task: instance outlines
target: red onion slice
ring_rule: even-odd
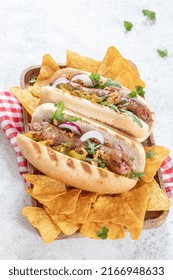
[[[62,76],[62,77],[57,78],[52,85],[52,87],[56,87],[57,85],[62,83],[65,84],[69,81],[68,80],[66,77]]]
[[[70,80],[74,82],[78,80],[79,80],[83,82],[85,82],[83,83],[87,86],[93,86],[93,83],[89,76],[86,74],[78,74],[74,75],[72,79]]]
[[[81,135],[81,130],[79,126],[78,125],[71,122],[64,122],[57,127],[61,128],[68,129],[72,131],[73,132],[74,132],[79,135]]]
[[[83,134],[80,138],[81,141],[83,142],[89,139],[94,138],[98,140],[101,144],[104,144],[104,138],[102,133],[98,131],[94,130],[90,130],[92,131],[89,131]]]

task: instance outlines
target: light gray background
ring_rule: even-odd
[[[36,0],[10,0],[0,0],[0,87],[18,85],[21,72],[28,66],[41,63],[43,54],[50,53],[57,62],[65,62],[66,49],[70,49],[98,60],[102,59],[108,46],[115,45],[124,56],[134,61],[138,67],[142,78],[146,81],[146,96],[156,113],[156,125],[154,131],[156,143],[172,149],[173,121],[173,93],[172,89],[173,69],[173,0],[152,0],[133,0],[129,1],[121,0],[94,0],[72,1],[68,0],[58,1],[52,0],[46,1]],[[19,175],[14,151],[0,130],[0,218],[0,259],[173,259],[173,211],[171,210],[167,222],[159,228],[148,231],[143,231],[138,241],[133,241],[127,236],[125,240],[111,241],[98,241],[87,239],[77,239],[56,241],[49,245],[45,245],[35,231],[20,213],[23,206],[30,205],[30,200],[25,193],[23,180]],[[155,10],[157,18],[155,24],[148,24],[142,14],[142,9]],[[124,32],[123,20],[130,20],[135,26],[130,33]],[[157,53],[157,48],[167,48],[169,54],[167,58],[160,58]]]

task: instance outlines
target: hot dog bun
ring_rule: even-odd
[[[21,134],[17,134],[17,142],[23,155],[32,165],[45,174],[53,178],[63,182],[68,185],[79,188],[84,190],[106,194],[111,194],[124,192],[129,190],[135,186],[137,182],[137,180],[133,178],[129,178],[125,176],[116,174],[105,169],[92,165],[88,163],[71,157],[56,151],[33,140]],[[77,122],[83,133],[90,130],[98,130],[104,135],[105,142],[109,142],[111,146],[117,148],[119,144],[128,155],[129,157],[133,157],[133,170],[137,170],[139,172],[143,172],[145,165],[145,152],[142,145],[118,132],[111,130],[109,127],[82,117],[82,121]],[[45,121],[49,120],[52,113],[56,109],[52,103],[43,104],[37,107],[32,117],[32,122]],[[74,112],[66,111],[69,117],[75,115]]]
[[[137,96],[137,100],[145,106],[147,107],[150,113],[150,119],[147,123],[140,119],[141,126],[136,122],[135,122],[133,118],[125,113],[115,111],[115,110],[111,109],[107,106],[103,106],[97,103],[94,103],[86,99],[72,95],[55,87],[47,86],[41,89],[40,96],[40,103],[54,102],[52,103],[58,102],[62,100],[65,104],[66,108],[81,114],[92,119],[97,120],[119,130],[126,134],[135,138],[141,142],[145,140],[150,134],[153,128],[154,124],[154,114],[148,104],[141,96]],[[89,76],[91,73],[85,71],[69,68],[65,68],[57,71],[54,75],[50,83],[50,84],[57,79],[62,76],[66,76],[70,79],[74,76],[80,73],[84,73]],[[131,91],[126,88],[123,87],[118,91],[126,95]],[[107,79],[103,77],[99,78],[105,83]]]

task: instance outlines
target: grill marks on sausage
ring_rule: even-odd
[[[62,145],[63,142],[70,142],[70,150],[73,149],[78,153],[80,153],[81,148],[85,148],[87,150],[86,146],[88,146],[86,142],[80,142],[80,136],[76,134],[63,130],[54,125],[47,122],[42,122],[40,123],[34,123],[30,124],[31,133],[32,133],[35,140],[46,140],[46,143],[51,146],[55,146]],[[115,173],[124,175],[129,173],[132,168],[132,162],[126,152],[122,150],[115,149],[105,145],[100,145],[99,149],[97,150],[101,159],[106,166],[109,170]],[[91,169],[89,164],[81,161],[81,166],[87,173],[91,173]],[[56,154],[56,152],[49,150],[49,155],[52,160],[57,162],[58,160]],[[66,164],[70,167],[74,169],[74,164],[72,159],[69,159]],[[38,144],[35,141],[35,149],[40,153]],[[90,153],[91,159],[95,157],[95,155],[91,156]],[[102,172],[102,177],[106,174]]]

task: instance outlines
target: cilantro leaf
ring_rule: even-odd
[[[144,174],[146,173],[140,172],[133,172],[135,171],[131,172],[130,177],[131,178],[138,178],[146,175]]]
[[[140,95],[142,97],[144,97],[145,93],[145,91],[144,91],[142,86],[136,86],[136,90],[139,96]]]
[[[75,116],[69,117],[67,116],[65,119],[65,121],[70,122],[74,122],[79,120],[82,121],[82,118],[80,117]]]
[[[89,76],[93,82],[95,86],[96,85],[99,83],[100,79],[100,75],[98,74],[90,74],[90,76]]]
[[[133,24],[132,23],[128,21],[124,21],[124,26],[126,30],[127,31],[131,31],[132,27],[133,29]]]
[[[122,87],[119,83],[110,79],[106,79],[108,80],[103,84],[102,85],[101,83],[99,87],[103,89],[103,88],[111,86],[114,86],[120,88]]]
[[[102,101],[98,104],[102,105],[106,105],[107,103],[107,101]]]
[[[143,125],[140,119],[135,115],[131,112],[126,110],[127,109],[121,108],[117,108],[119,107],[111,103],[107,105],[109,106],[108,107],[116,111],[116,112],[120,112],[125,113],[131,117],[132,117],[133,121],[137,123],[139,126],[140,127],[141,127],[142,129]]]
[[[146,10],[142,10],[143,15],[146,17],[147,17],[148,20],[152,21],[156,20],[156,13],[154,11]]]
[[[133,91],[131,92],[127,95],[129,98],[136,98],[137,96],[137,92],[135,91]]]
[[[116,112],[120,112],[119,108],[115,105],[113,103],[109,103],[111,104],[108,104],[108,107],[116,111]]]
[[[99,166],[99,167],[104,168],[106,166],[101,157],[97,157],[99,158],[96,160]]]
[[[157,49],[157,51],[160,57],[165,57],[169,54],[168,53],[166,49],[164,50]]]
[[[135,115],[131,112],[124,109],[119,109],[120,111],[125,113],[131,117],[132,117],[133,121],[137,123],[139,127],[141,127],[142,129],[143,125],[140,119]]]
[[[56,120],[57,120],[59,124],[61,124],[63,120],[64,114],[64,102],[60,101],[62,102],[56,103],[53,105],[57,108],[54,113],[53,112],[50,118],[51,122],[55,119]]]
[[[146,158],[149,158],[147,159],[153,158],[155,154],[154,151],[150,150],[152,151],[147,152],[146,154]]]
[[[104,240],[107,239],[107,235],[109,231],[107,227],[106,229],[105,225],[103,228],[102,226],[102,231],[97,231],[97,236]]]
[[[97,144],[93,142],[92,142],[89,140],[85,141],[87,142],[87,146],[83,147],[87,150],[88,154],[92,154],[92,155],[96,154],[96,150],[100,148],[101,144]]]

